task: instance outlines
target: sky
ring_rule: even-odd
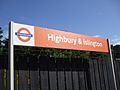
[[[120,44],[120,0],[0,0],[0,26],[4,31],[4,37],[7,37],[8,35],[8,25],[10,21],[13,21],[17,23],[25,24],[47,28],[61,30],[65,31],[70,32],[87,35],[99,37],[107,39],[107,38],[111,40],[111,44]]]

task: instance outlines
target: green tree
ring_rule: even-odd
[[[6,38],[3,40],[4,48],[8,48],[9,39],[7,38]]]
[[[3,51],[3,39],[2,41],[3,37],[3,31],[1,27],[0,28],[0,53],[4,52]]]
[[[3,35],[3,31],[1,27],[0,28],[0,47],[1,47],[3,42],[2,41]]]
[[[112,47],[112,48],[114,59],[116,58],[120,58],[120,45],[116,45]]]

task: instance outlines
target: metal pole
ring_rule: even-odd
[[[9,33],[10,37],[9,35],[10,39],[10,47],[9,45],[10,49],[10,53],[9,51],[10,59],[10,68],[9,66],[10,70],[10,90],[14,90],[14,52],[13,39],[13,22],[10,22],[10,27],[9,25],[10,28]]]
[[[112,66],[113,75],[115,87],[115,90],[118,90],[117,87],[116,79],[114,67],[112,54],[110,42],[110,40],[106,39],[108,40],[109,50],[110,57]]]

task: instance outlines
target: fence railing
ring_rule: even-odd
[[[38,57],[34,56],[21,56],[15,55],[15,90],[115,90],[113,77],[112,73],[112,69],[110,60],[104,60],[100,59],[98,60],[96,59],[84,60],[80,58],[57,58],[41,56]],[[9,83],[8,82],[8,59],[6,55],[0,55],[0,90],[9,90],[9,88],[7,87]],[[115,70],[117,83],[118,90],[120,90],[120,61],[114,61]]]

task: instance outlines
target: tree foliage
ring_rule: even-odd
[[[3,32],[2,28],[0,26],[0,46],[1,48],[2,44]]]
[[[120,58],[120,45],[116,45],[112,47],[113,55],[114,59],[119,58]]]
[[[89,57],[89,53],[87,52],[73,50],[59,49],[51,48],[47,48],[33,47],[27,47],[15,46],[16,55],[17,54],[21,54],[25,55],[23,54],[29,55],[27,54],[38,56],[45,56],[59,58],[79,58],[88,59]]]

